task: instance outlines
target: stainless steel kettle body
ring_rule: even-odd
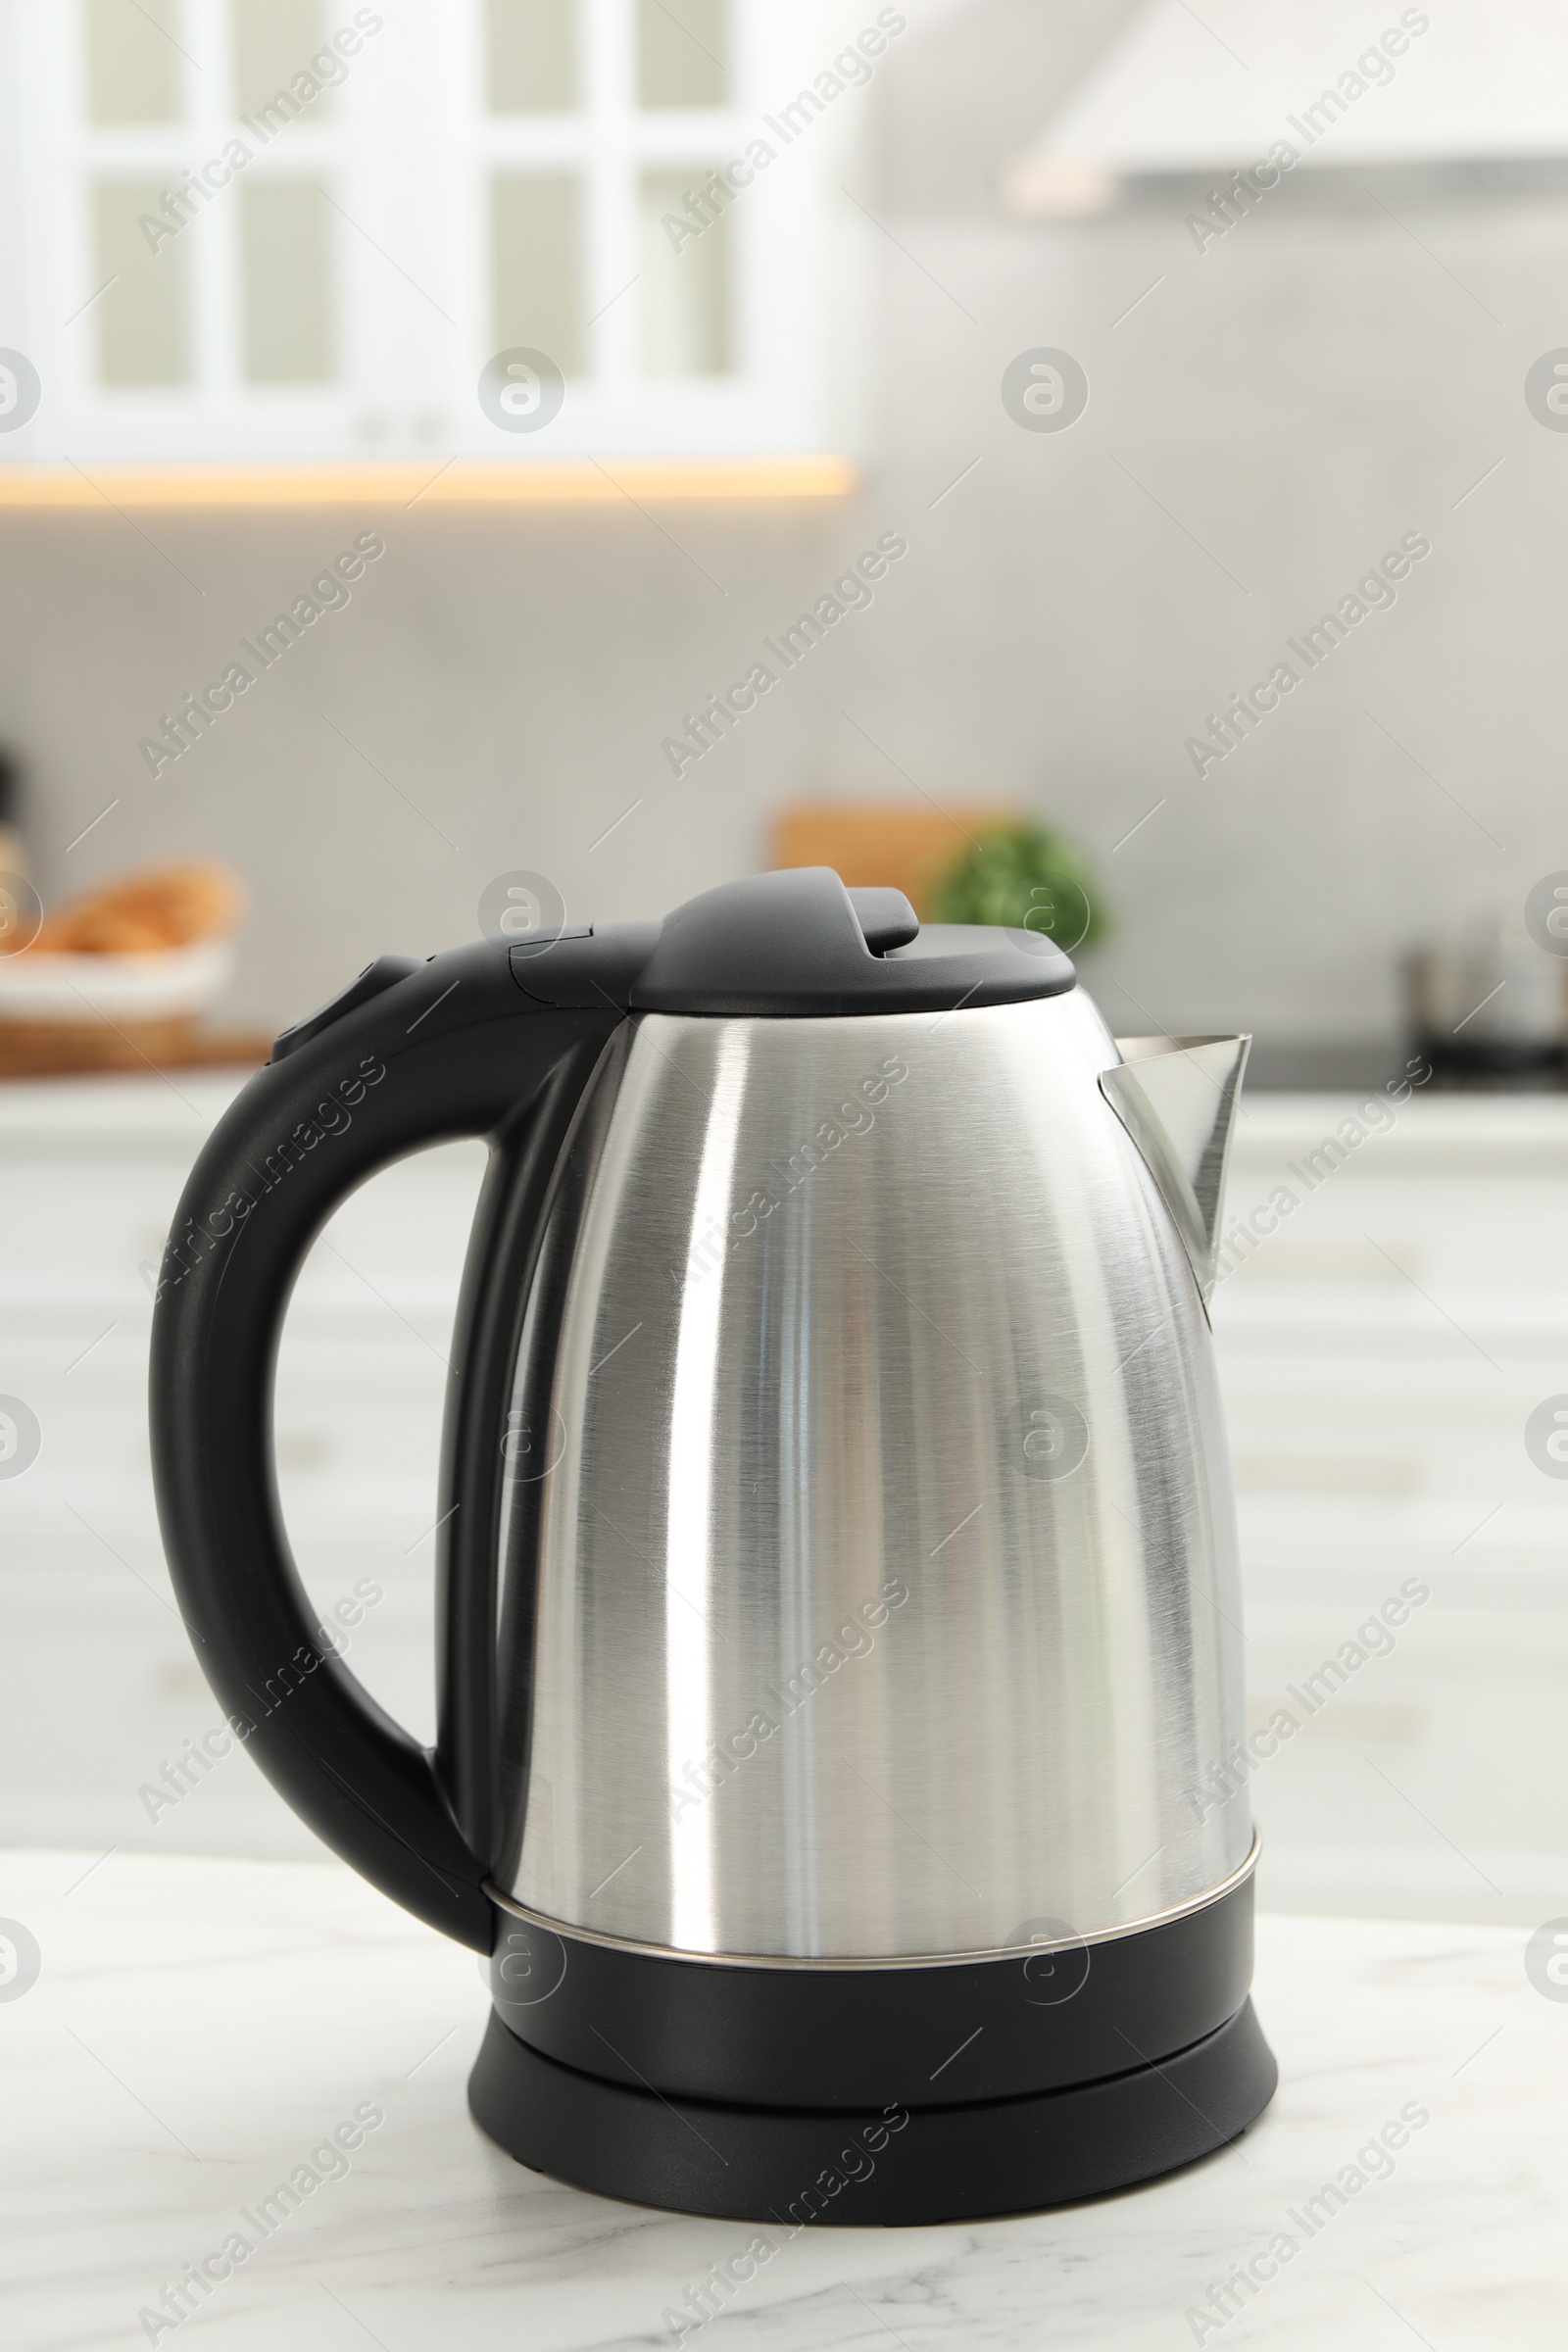
[[[476,2120],[522,2162],[604,2194],[776,2228],[956,2220],[1064,2202],[1143,2180],[1222,2145],[1267,2103],[1276,2071],[1250,2006],[1252,1838],[1235,1745],[1244,1734],[1236,1544],[1206,1306],[1245,1039],[1112,1039],[1063,956],[1027,932],[921,926],[905,899],[816,870],[760,876],[705,894],[659,922],[598,925],[370,964],[340,997],[282,1035],[192,1170],[158,1283],[151,1391],[154,1476],[172,1575],[200,1660],[250,1753],[327,1844],[415,1913],[488,1955],[494,2012],[468,2088]],[[270,1432],[280,1318],[310,1241],[356,1184],[406,1152],[462,1133],[492,1146],[458,1312],[438,1510],[437,1746],[425,1751],[374,1704],[315,1617],[281,1527]]]
[[[1212,1894],[1249,1862],[1247,1805],[1195,1803],[1194,1793],[1244,1730],[1236,1544],[1222,1418],[1200,1282],[1164,1197],[1099,1080],[1121,1056],[1084,992],[1030,1003],[843,1019],[636,1018],[600,1068],[553,1214],[513,1406],[513,1585],[505,1638],[526,1656],[532,1708],[507,1744],[505,1887],[534,1916],[645,1946],[705,1955],[861,1960],[994,1952],[1030,1943],[1045,1919],[1081,1937],[1158,1918]]]

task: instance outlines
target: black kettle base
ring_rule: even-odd
[[[485,2132],[518,2162],[558,2180],[618,2201],[795,2231],[805,2226],[907,2227],[1004,2216],[1074,2202],[1148,2181],[1209,2154],[1240,2135],[1268,2103],[1278,2072],[1249,2000],[1220,2028],[1171,2057],[1107,2079],[1037,2094],[956,2106],[843,2111],[746,2107],[664,2095],[602,2080],[542,2055],[492,2016],[469,2084],[470,2111]]]

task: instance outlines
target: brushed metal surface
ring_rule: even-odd
[[[503,1620],[504,1800],[513,1827],[496,1881],[530,1912],[644,1944],[701,1953],[860,1958],[970,1952],[1122,1927],[1195,1900],[1243,1867],[1252,1839],[1245,1793],[1222,1806],[1190,1796],[1244,1730],[1235,1528],[1210,1336],[1187,1254],[1152,1175],[1097,1081],[1117,1052],[1082,990],[1030,1004],[849,1019],[713,1020],[655,1014],[630,1022],[596,1082],[551,1220],[514,1396],[507,1605]]]
[[[835,1976],[850,1971],[920,1970],[1001,1959],[1026,1959],[1046,1954],[1078,1952],[1190,1918],[1223,1900],[1254,1875],[1262,1844],[1255,1833],[1244,1863],[1219,1886],[1161,1912],[1081,1935],[1039,1933],[1026,1942],[958,1952],[865,1956],[768,1955],[718,1953],[704,1955],[709,1964],[750,1969],[818,1970]],[[596,1946],[655,1958],[668,1958],[669,1946],[642,1942],[579,1925],[565,1927],[560,1920],[532,1911],[492,1882],[484,1890],[507,1916],[553,1936],[560,1932]],[[549,1974],[555,1953],[547,1944],[539,1952],[539,1973]],[[517,1973],[514,1960],[498,1941],[497,1953],[514,1964],[502,1981],[509,1984]],[[493,1955],[492,1977],[499,1965]]]

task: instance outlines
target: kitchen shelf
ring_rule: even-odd
[[[599,463],[364,462],[320,464],[160,465],[0,465],[0,508],[195,508],[292,507],[589,504],[649,500],[705,502],[844,497],[859,486],[858,467],[841,455],[783,455],[747,458]]]

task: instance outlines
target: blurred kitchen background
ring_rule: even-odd
[[[1118,1033],[1251,1030],[1257,1038],[1228,1205],[1242,1232],[1215,1306],[1239,1484],[1254,1718],[1293,1706],[1302,1728],[1254,1777],[1266,1904],[1521,1920],[1561,1911],[1568,1817],[1557,1732],[1568,1670],[1568,1132],[1564,1026],[1568,841],[1555,680],[1568,543],[1568,3],[1507,0],[1485,12],[1324,0],[1306,16],[1254,0],[0,0],[0,743],[6,747],[0,1000],[0,1823],[9,1842],[294,1855],[318,1849],[244,1756],[169,1773],[220,1719],[173,1611],[152,1510],[142,1400],[153,1272],[192,1154],[268,1039],[387,949],[425,955],[476,935],[490,885],[526,873],[577,919],[648,914],[765,863],[821,861],[910,887],[928,911],[999,874],[1062,936]],[[435,1458],[453,1303],[481,1154],[445,1149],[376,1180],[332,1222],[296,1295],[278,1382],[278,1466],[303,1570],[321,1603],[375,1586],[350,1657],[394,1712],[428,1738]],[[775,680],[748,710],[704,709],[760,662]],[[1356,1635],[1402,1588],[1409,1612],[1391,1643]],[[833,589],[880,547],[875,583]]]

